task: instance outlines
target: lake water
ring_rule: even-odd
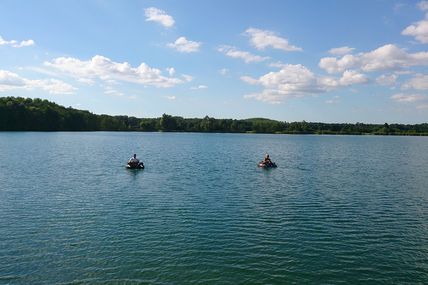
[[[165,133],[122,133],[108,132],[60,133],[0,133],[0,284],[260,284],[341,284],[371,283],[428,284],[428,137],[326,136]],[[124,164],[135,151],[143,160],[147,169],[138,171],[125,169]],[[258,169],[257,163],[267,151],[280,167],[270,170]]]

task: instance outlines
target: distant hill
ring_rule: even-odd
[[[186,118],[164,114],[161,118],[140,118],[124,116],[97,115],[87,111],[64,107],[46,100],[15,97],[0,97],[0,131],[162,131],[195,132],[268,133],[299,134],[340,134],[347,135],[351,134],[358,135],[368,134],[379,135],[428,135],[428,123],[410,125],[400,124],[366,124],[360,123],[352,124],[297,122],[285,122],[262,118],[252,118],[240,120],[232,119],[215,119],[207,116],[203,118]]]

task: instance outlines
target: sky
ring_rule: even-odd
[[[13,96],[48,99],[62,105],[90,111],[97,114],[124,115],[140,117],[158,117],[165,113],[184,117],[247,118],[262,117],[285,121],[391,123],[428,123],[428,1],[392,0],[311,0],[249,0],[117,1],[82,0],[70,1],[43,0],[39,1],[1,0],[0,5],[0,97]]]

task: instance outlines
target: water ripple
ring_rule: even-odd
[[[388,137],[354,137],[208,134],[101,133],[0,133],[0,284],[297,284],[388,283],[423,284],[428,282],[428,175],[428,138]],[[129,155],[142,145],[138,155],[143,156],[147,168],[143,171],[127,171],[122,165]],[[265,151],[269,151],[281,167],[268,171],[257,168],[256,163]],[[21,168],[15,153],[20,153],[32,167]]]

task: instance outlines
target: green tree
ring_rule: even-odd
[[[160,126],[161,130],[166,131],[172,131],[176,130],[177,124],[175,118],[170,115],[164,114],[163,114],[160,120]]]

